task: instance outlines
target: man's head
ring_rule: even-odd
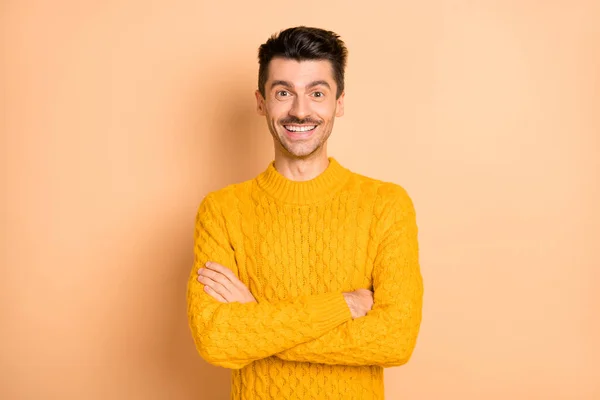
[[[285,155],[297,158],[305,158],[326,147],[326,142],[332,130],[335,117],[343,115],[344,84],[344,73],[347,57],[347,49],[337,34],[317,28],[298,27],[285,30],[273,36],[259,48],[259,68],[258,89],[256,93],[258,114],[265,116],[271,133],[275,141],[276,151],[283,151]]]

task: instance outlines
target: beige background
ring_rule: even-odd
[[[417,348],[409,365],[386,370],[386,391],[388,399],[599,399],[600,211],[600,1],[440,1],[300,2],[119,1],[88,2],[72,1],[3,1],[0,6],[2,103],[2,269],[0,277],[0,399],[228,399],[229,371],[205,364],[195,352],[185,317],[185,284],[192,262],[192,236],[196,207],[208,191],[256,176],[272,158],[271,140],[264,121],[254,113],[258,45],[278,29],[301,24],[328,28],[341,33],[350,50],[345,116],[336,122],[329,153],[356,172],[399,183],[409,191],[417,208],[425,289],[424,319]]]

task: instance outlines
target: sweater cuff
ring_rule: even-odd
[[[336,327],[342,323],[352,319],[352,315],[349,307],[342,293],[328,293],[310,296],[308,303],[308,309],[311,321],[317,329],[321,329],[325,332],[330,330]]]

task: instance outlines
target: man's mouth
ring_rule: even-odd
[[[290,132],[307,132],[311,131],[315,129],[317,125],[284,125],[284,128]]]

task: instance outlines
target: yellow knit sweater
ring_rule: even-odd
[[[399,366],[408,361],[416,344],[421,318],[423,287],[418,258],[417,227],[412,201],[402,187],[363,176],[344,168],[332,157],[327,169],[313,180],[302,182],[288,180],[276,170],[273,163],[255,179],[232,185],[207,195],[199,206],[195,231],[195,260],[188,284],[188,309],[189,323],[198,352],[208,363],[232,369],[232,399],[364,400],[384,398],[383,367]],[[197,270],[210,260],[230,268],[247,286],[256,299],[256,303],[220,303],[205,292],[197,279]],[[365,317],[353,319],[342,293],[365,287],[374,291],[374,306]]]

